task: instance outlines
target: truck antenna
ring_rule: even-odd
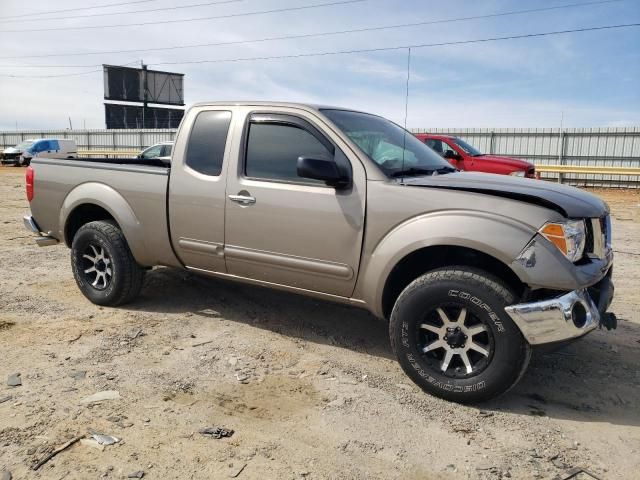
[[[402,166],[401,171],[404,171],[405,161],[407,126],[408,109],[409,95],[410,75],[411,57],[411,46],[407,50],[407,75],[406,80],[405,103],[404,126],[403,140],[402,161]],[[401,182],[404,183],[404,174],[401,178]]]

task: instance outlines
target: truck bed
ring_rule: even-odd
[[[59,159],[35,158],[30,165],[34,170],[34,197],[31,203],[31,211],[42,231],[59,240],[70,244],[71,240],[66,236],[65,227],[60,220],[70,214],[79,205],[89,202],[109,212],[127,235],[132,253],[140,265],[166,264],[167,259],[175,258],[169,241],[167,219],[167,204],[166,199],[170,169],[161,162],[128,158],[97,158]]]

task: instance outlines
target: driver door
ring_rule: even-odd
[[[365,214],[365,180],[364,167],[358,161],[347,158],[336,139],[330,138],[317,126],[306,112],[293,113],[286,111],[249,112],[245,126],[236,143],[239,147],[236,169],[229,169],[225,222],[225,256],[228,273],[240,276],[295,288],[347,297],[353,293],[359,265]],[[297,174],[297,158],[312,155],[347,162],[352,173],[352,186],[346,189],[336,189],[318,181],[301,178]]]

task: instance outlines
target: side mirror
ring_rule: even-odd
[[[446,150],[443,155],[443,156],[445,159],[454,160],[460,160],[461,158],[459,154],[452,150]]]
[[[299,177],[313,179],[323,181],[329,186],[337,188],[342,188],[347,187],[350,183],[350,179],[341,173],[335,161],[330,159],[315,157],[310,157],[300,156],[297,161],[297,173]]]

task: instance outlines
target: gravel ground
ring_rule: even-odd
[[[606,479],[638,478],[640,467],[640,406],[639,397],[640,289],[640,191],[597,191],[613,206],[617,296],[613,308],[621,321],[616,332],[595,331],[583,340],[551,355],[535,354],[525,378],[507,395],[479,406],[460,406],[425,395],[404,376],[390,352],[386,325],[365,312],[297,296],[202,278],[171,269],[156,269],[148,274],[140,300],[118,310],[91,305],[75,287],[66,247],[38,248],[23,228],[21,218],[28,210],[23,190],[23,170],[0,167],[0,437],[0,479],[4,468],[16,478],[64,479],[121,478],[143,470],[144,478],[339,479],[412,478],[568,478],[572,468],[581,468]],[[87,442],[76,443],[34,472],[30,467],[66,441],[92,431],[117,437],[121,442],[99,449]],[[83,405],[82,398],[106,390],[119,392],[119,399]],[[201,428],[216,426],[236,431],[230,438],[215,439],[198,433]],[[22,386],[8,387],[7,377],[19,372]],[[571,478],[593,478],[583,473]]]

